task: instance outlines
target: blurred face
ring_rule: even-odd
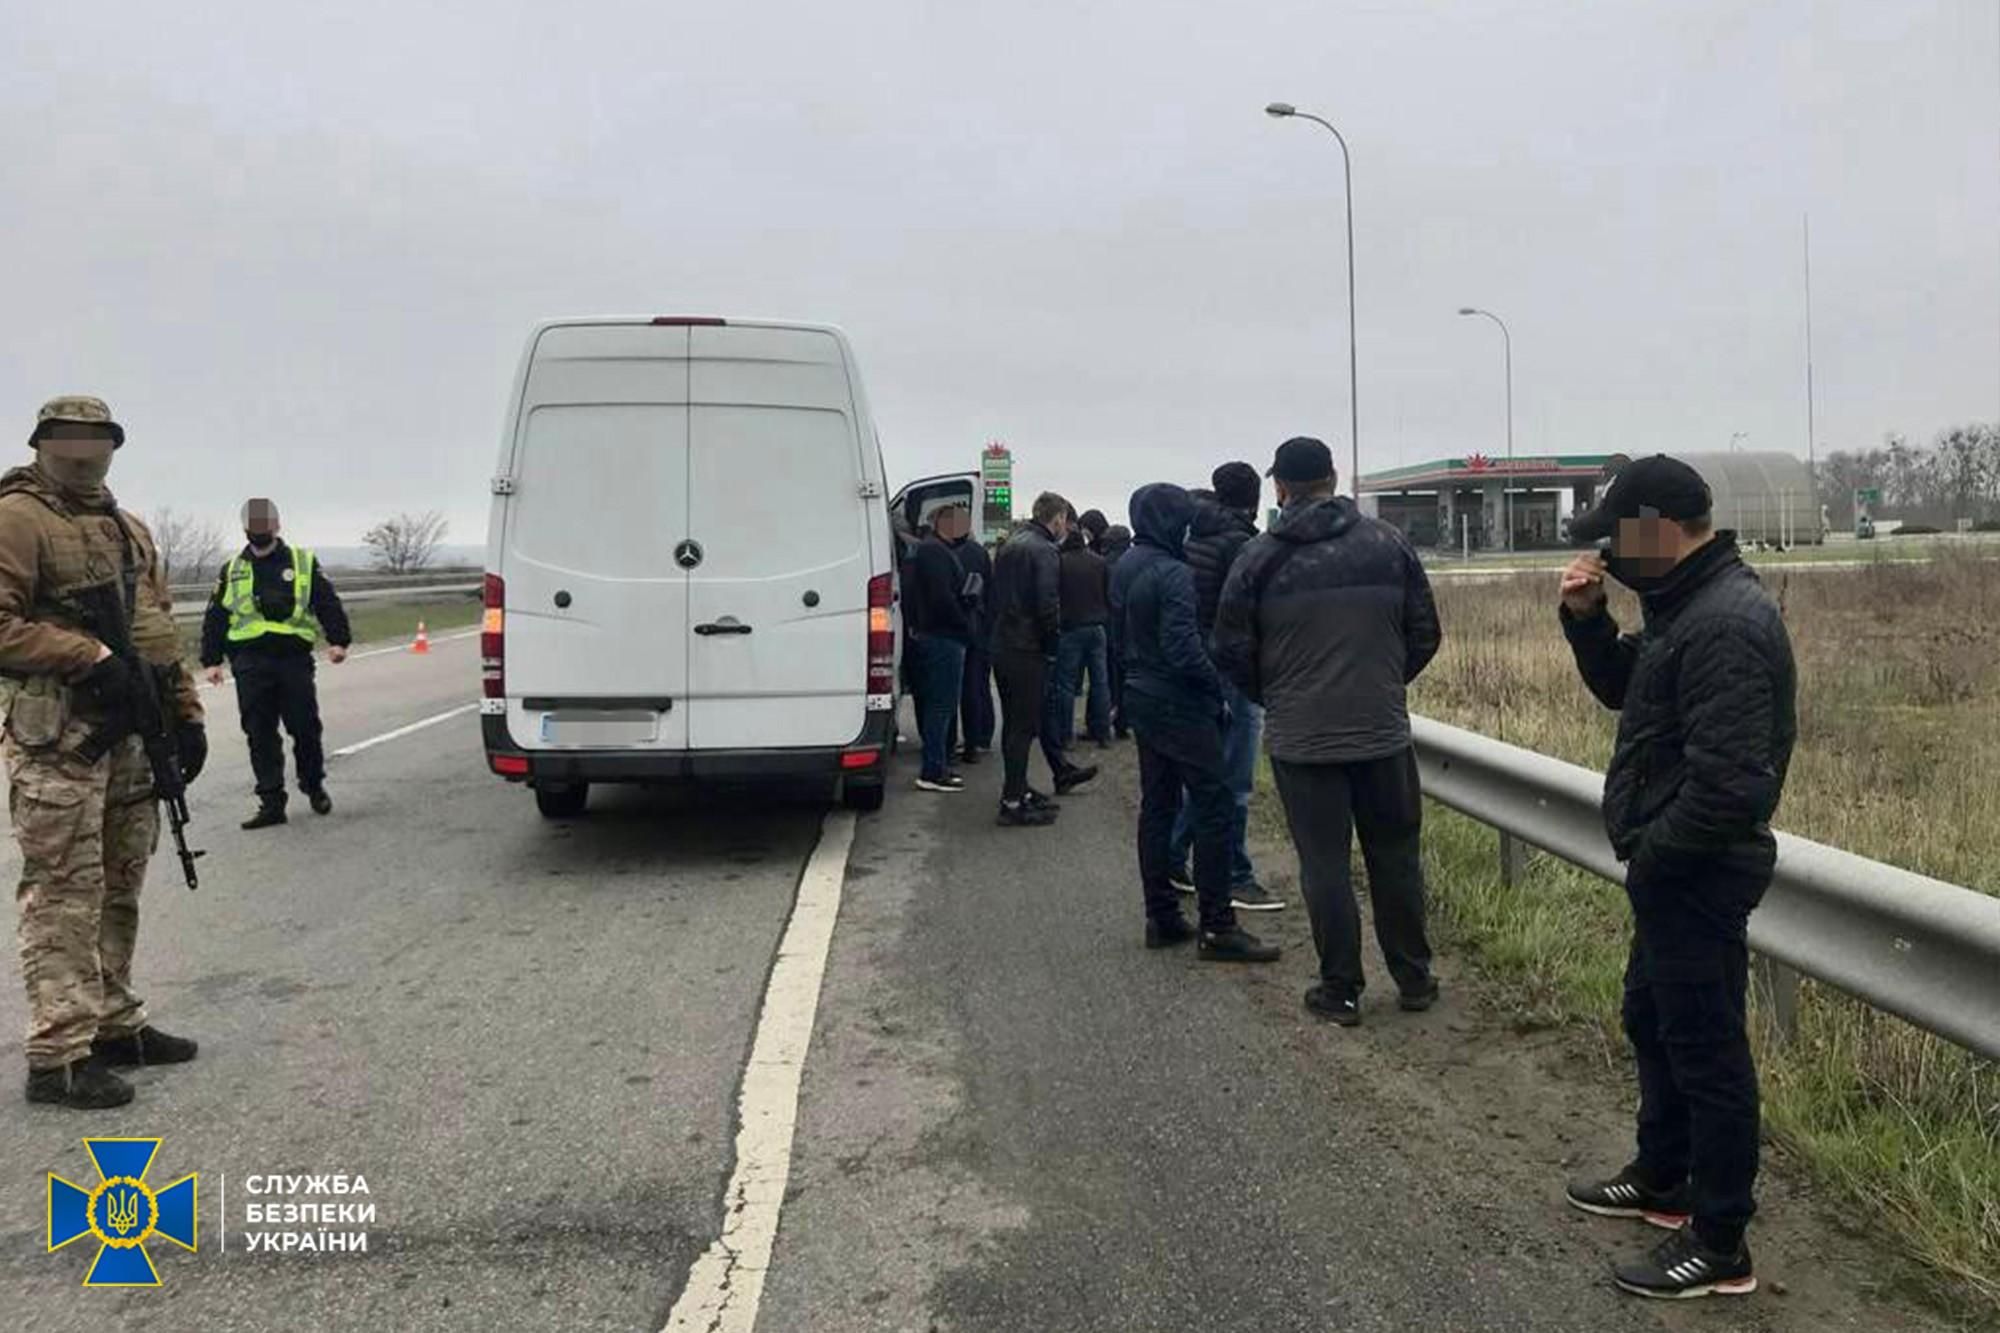
[[[101,486],[108,474],[115,446],[111,432],[105,427],[81,423],[56,422],[43,425],[37,435],[37,453],[43,469],[61,488],[86,490]]]
[[[933,522],[934,529],[940,538],[948,542],[956,542],[963,539],[969,531],[969,516],[965,509],[954,507],[939,511],[934,517]]]
[[[244,527],[246,538],[252,546],[260,548],[269,546],[276,540],[279,530],[278,516],[274,505],[264,501],[253,500],[244,507]]]
[[[1658,515],[1621,519],[1613,539],[1613,553],[1619,562],[1643,577],[1656,578],[1670,572],[1693,546],[1678,521],[1657,516]]]
[[[1070,529],[1067,515],[1063,514],[1052,518],[1046,525],[1052,536],[1059,542],[1065,539]]]

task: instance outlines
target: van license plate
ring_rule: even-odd
[[[574,710],[543,714],[540,727],[542,743],[551,745],[611,747],[649,744],[657,740],[659,715],[649,710],[588,711]]]

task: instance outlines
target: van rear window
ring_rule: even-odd
[[[670,558],[674,545],[684,536],[688,510],[687,408],[681,405],[603,404],[542,406],[532,410],[527,423],[508,540],[515,552],[534,562],[605,577],[668,577],[679,573]]]

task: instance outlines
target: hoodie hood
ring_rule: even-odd
[[[1153,483],[1141,487],[1133,493],[1128,504],[1137,543],[1162,549],[1176,558],[1183,558],[1188,529],[1195,515],[1195,501],[1184,488],[1170,483]]]
[[[1064,552],[1070,552],[1084,549],[1086,545],[1084,532],[1079,527],[1072,527],[1067,533],[1060,545],[1059,549]]]
[[[1277,539],[1300,544],[1314,543],[1343,536],[1355,527],[1362,517],[1353,500],[1343,495],[1325,498],[1296,501],[1285,509],[1270,528],[1271,535]]]

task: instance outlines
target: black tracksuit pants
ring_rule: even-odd
[[[1732,868],[1717,860],[1664,868],[1643,852],[1626,874],[1635,927],[1624,987],[1622,1021],[1634,1050],[1640,1093],[1636,1168],[1648,1183],[1666,1191],[1686,1181],[1692,1185],[1694,1228],[1706,1246],[1728,1253],[1736,1249],[1755,1210],[1754,1185],[1759,1166],[1760,1099],[1746,1021],[1748,978],[1747,919],[1769,883],[1769,867]]]
[[[1358,997],[1364,987],[1359,916],[1350,867],[1351,842],[1357,830],[1367,871],[1376,937],[1392,977],[1403,994],[1420,994],[1431,985],[1431,950],[1426,934],[1424,886],[1420,854],[1422,799],[1413,748],[1386,757],[1351,763],[1297,763],[1274,759],[1272,766],[1301,868],[1302,885],[1319,959],[1322,984],[1337,995]]]
[[[280,725],[292,738],[298,785],[303,792],[318,789],[324,782],[322,727],[316,697],[314,657],[309,653],[244,650],[231,659],[242,728],[248,740],[258,797],[267,804],[283,805],[286,800],[283,741],[279,733]]]
[[[1193,818],[1193,872],[1201,930],[1225,934],[1237,925],[1231,898],[1231,838],[1235,801],[1227,779],[1221,728],[1218,722],[1159,705],[1136,693],[1128,695],[1130,723],[1137,737],[1142,803],[1137,826],[1137,853],[1145,911],[1150,921],[1180,920],[1181,911],[1171,879],[1173,830],[1185,795]]]

